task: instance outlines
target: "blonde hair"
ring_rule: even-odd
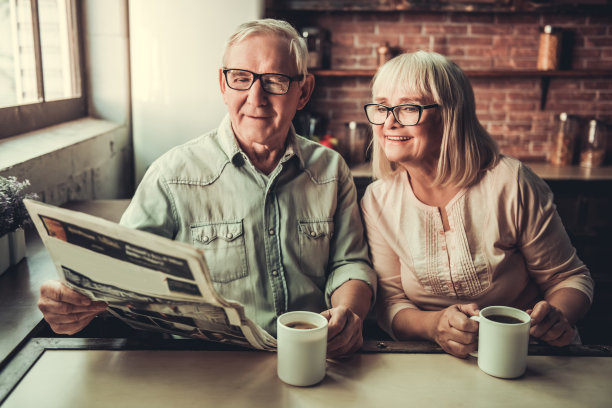
[[[481,171],[493,167],[499,159],[499,150],[496,143],[481,125],[476,116],[473,90],[465,74],[454,62],[435,52],[418,51],[400,55],[392,59],[382,66],[373,78],[372,87],[373,97],[389,94],[396,90],[418,96],[430,103],[438,103],[442,118],[443,134],[434,184],[443,186],[450,185],[465,187],[477,179]],[[398,164],[387,159],[378,141],[373,138],[372,164],[374,178],[385,178],[400,169]]]
[[[234,33],[230,36],[225,45],[222,60],[222,67],[227,68],[226,63],[228,51],[234,45],[240,42],[251,35],[274,35],[287,40],[289,44],[289,53],[294,57],[299,74],[306,76],[308,73],[307,69],[308,53],[307,44],[294,27],[286,21],[275,19],[260,19],[247,22],[239,25]]]

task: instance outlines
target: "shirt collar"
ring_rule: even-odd
[[[242,166],[245,161],[244,152],[240,149],[231,125],[229,114],[226,114],[219,127],[219,142],[222,149],[233,164],[238,167]],[[298,137],[295,131],[293,124],[291,124],[288,133],[286,143],[286,150],[280,161],[282,163],[289,161],[292,157],[296,157],[299,163],[300,168],[304,168],[304,163],[303,154],[300,148]]]

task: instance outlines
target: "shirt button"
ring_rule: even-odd
[[[233,238],[233,234],[231,233],[229,233],[225,236],[229,239]]]
[[[277,270],[273,270],[272,273],[273,276],[277,276],[278,275],[278,271]]]
[[[204,236],[203,239],[204,242],[208,242],[209,241],[209,237],[208,236]]]
[[[268,231],[271,236],[275,234],[273,233],[275,233],[273,229],[269,229],[269,231]]]
[[[316,237],[316,232],[312,231],[310,232],[310,236],[314,237],[315,235]]]

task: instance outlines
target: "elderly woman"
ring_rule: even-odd
[[[379,69],[373,81],[373,103],[365,105],[366,116],[373,126],[373,174],[378,180],[369,186],[361,203],[373,262],[379,278],[378,320],[382,328],[397,340],[425,339],[437,342],[447,353],[463,358],[477,348],[478,323],[468,318],[488,305],[508,305],[527,311],[532,317],[531,336],[559,347],[578,339],[574,323],[588,311],[592,301],[593,283],[589,271],[577,256],[556,211],[551,191],[541,179],[519,161],[500,154],[496,144],[477,120],[473,90],[464,73],[455,63],[436,53],[420,51],[395,57]]]

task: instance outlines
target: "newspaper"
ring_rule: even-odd
[[[158,331],[182,336],[233,344],[263,350],[276,350],[276,339],[246,316],[243,305],[237,302],[225,299],[214,289],[202,252],[190,245],[165,238],[146,232],[128,228],[101,218],[27,199],[24,203],[57,269],[61,282],[94,300],[108,302],[108,311],[135,328]]]

